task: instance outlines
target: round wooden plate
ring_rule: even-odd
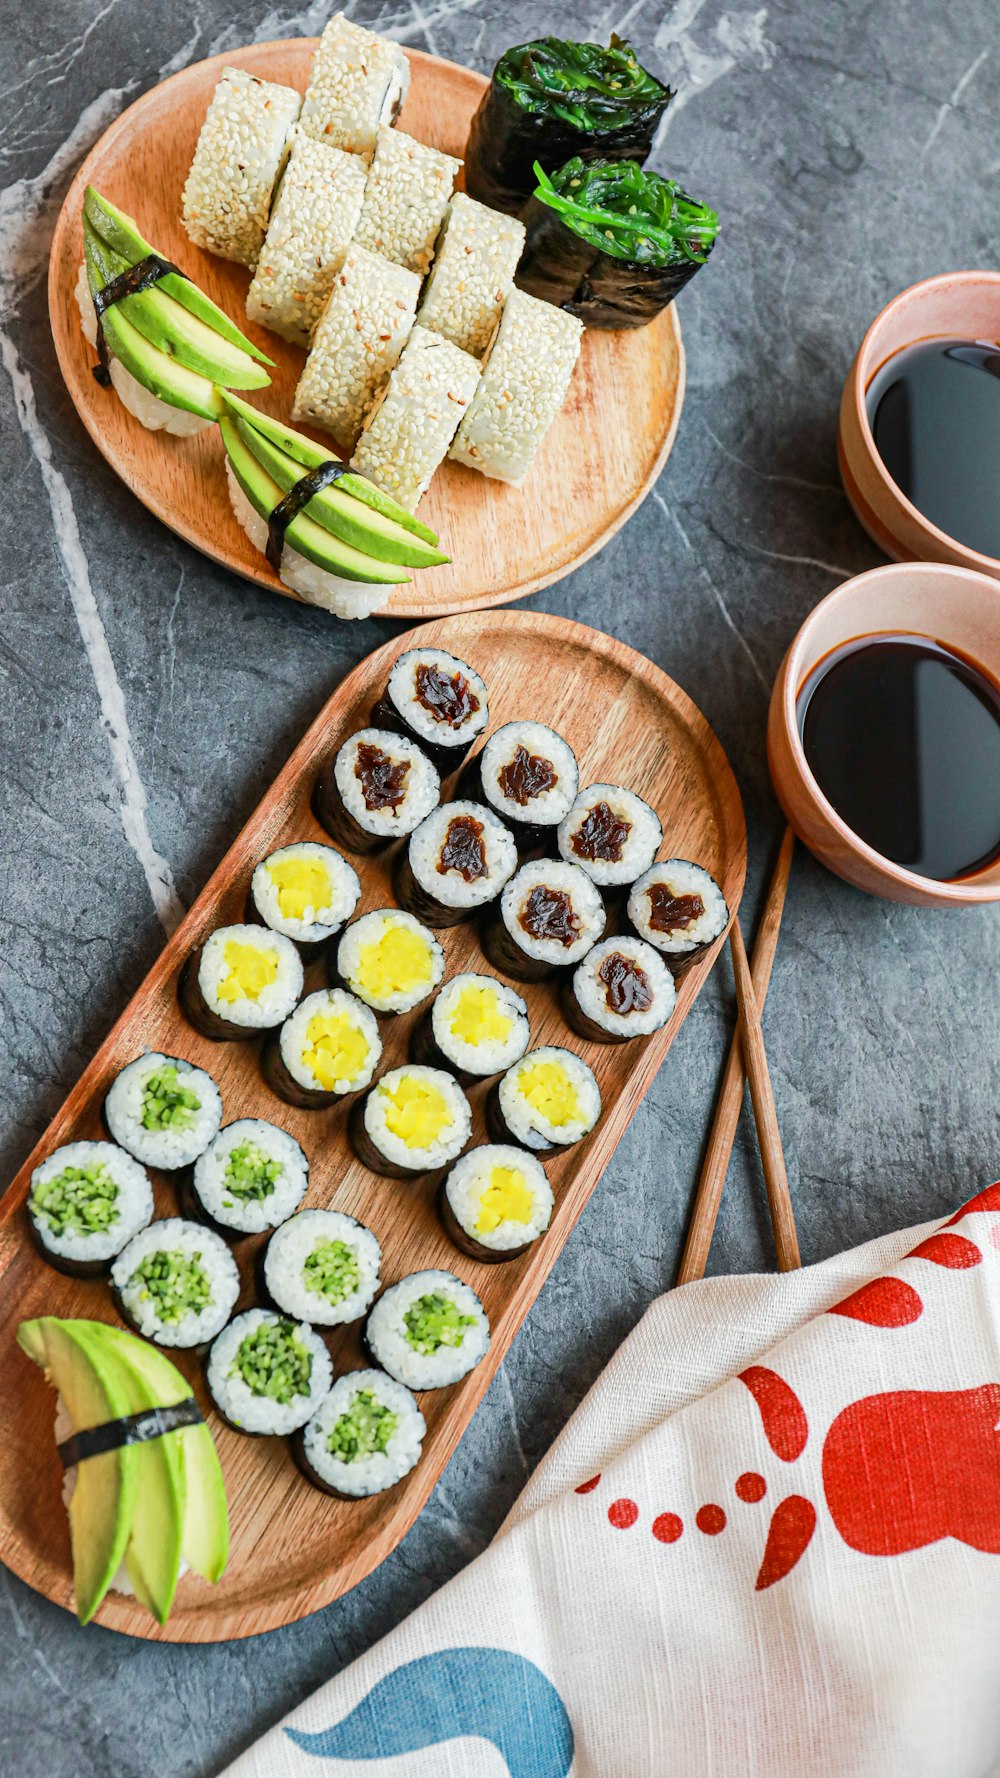
[[[267,1631],[317,1610],[359,1582],[398,1544],[420,1512],[702,986],[723,939],[680,982],[677,1009],[663,1033],[619,1046],[584,1044],[567,1032],[552,983],[516,984],[528,1003],[533,1044],[566,1043],[586,1056],[598,1078],[604,1111],[591,1138],[545,1163],[557,1201],[550,1229],[522,1258],[488,1266],[457,1253],[437,1221],[432,1180],[405,1185],[370,1174],[349,1151],[344,1107],[304,1112],[279,1103],[262,1083],[255,1043],[212,1044],[187,1026],[177,1004],[177,978],[186,955],[217,925],[241,918],[252,868],[268,851],[293,839],[325,839],[311,812],[310,794],[321,761],[364,722],[396,656],[419,640],[453,648],[485,675],[493,726],[532,711],[554,724],[578,753],[584,783],[620,779],[649,800],[664,820],[665,853],[696,858],[715,875],[734,913],[743,891],[747,839],[739,793],[721,746],[703,716],[669,677],[626,645],[574,622],[534,612],[467,613],[400,636],[361,663],[340,685],[256,810],[0,1203],[0,1560],[62,1607],[71,1608],[68,1531],[53,1440],[54,1392],[14,1344],[18,1322],[38,1314],[114,1318],[106,1284],[65,1278],[45,1265],[32,1248],[23,1207],[33,1166],[62,1142],[101,1135],[100,1107],[116,1071],[145,1048],[185,1055],[211,1072],[221,1087],[227,1120],[250,1115],[275,1119],[302,1143],[312,1163],[307,1206],[337,1207],[371,1226],[382,1242],[384,1284],[423,1267],[447,1267],[466,1279],[481,1296],[492,1326],[492,1345],[484,1362],[458,1385],[421,1395],[428,1432],[421,1461],[409,1477],[378,1498],[347,1503],[319,1495],[296,1471],[285,1440],[240,1437],[210,1417],[226,1476],[233,1530],[231,1567],[218,1587],[183,1579],[173,1614],[163,1630],[133,1602],[111,1593],[97,1614],[100,1624],[136,1635],[172,1641],[218,1641]],[[441,932],[449,973],[486,968],[472,923]],[[356,861],[364,885],[360,911],[392,903],[390,856]],[[382,1022],[386,1068],[403,1059],[415,1014]],[[362,1363],[357,1328],[347,1328],[330,1342],[337,1371]],[[155,1177],[158,1215],[176,1214],[173,1184],[163,1174]],[[251,1299],[255,1239],[238,1246],[246,1302]],[[476,1142],[484,1140],[484,1086],[471,1088]],[[208,1410],[196,1357],[179,1358]],[[579,1304],[579,1337],[587,1338],[587,1306]]]
[[[50,258],[49,307],[58,360],[75,407],[102,454],[140,500],[168,526],[214,560],[258,584],[287,593],[262,556],[253,550],[229,510],[221,442],[214,427],[189,440],[146,431],[92,375],[93,356],[81,333],[74,288],[82,255],[81,205],[88,182],[135,218],[144,236],[189,273],[275,361],[272,385],[251,398],[263,409],[286,420],[305,357],[301,351],[244,318],[249,272],[192,246],[179,221],[182,188],[211,94],[225,64],[304,90],[317,39],[301,38],[257,44],[194,64],[143,95],[111,125],[84,161],[68,193],[55,228]],[[618,333],[587,332],[565,403],[523,488],[513,489],[450,461],[440,468],[419,510],[452,558],[450,565],[421,571],[391,594],[386,614],[403,618],[444,614],[510,602],[557,580],[591,556],[615,533],[653,485],[672,447],[684,393],[684,355],[674,305],[644,328]],[[470,122],[487,83],[482,75],[418,51],[407,51],[413,78],[399,124],[409,134],[461,158]]]

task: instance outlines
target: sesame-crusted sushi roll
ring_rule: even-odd
[[[579,865],[544,859],[523,864],[504,890],[498,908],[492,909],[482,931],[482,949],[496,968],[523,981],[537,980],[575,966],[604,933],[607,913],[599,890]]]
[[[153,1222],[134,1237],[114,1261],[111,1274],[114,1296],[121,1314],[134,1331],[158,1345],[180,1348],[196,1348],[212,1340],[230,1318],[239,1294],[240,1282],[237,1265],[226,1242],[210,1228],[177,1217]]]
[[[268,1241],[257,1273],[262,1297],[282,1313],[316,1326],[333,1327],[359,1320],[367,1313],[379,1285],[381,1248],[374,1234],[350,1216],[330,1209],[305,1210],[284,1224]]]
[[[557,838],[559,854],[565,861],[579,864],[610,899],[622,895],[651,864],[662,841],[662,825],[655,811],[635,793],[618,785],[597,782],[580,791],[571,809],[560,823]]]
[[[187,1206],[195,1220],[214,1226],[220,1234],[230,1237],[255,1234],[278,1227],[296,1212],[309,1186],[309,1165],[304,1151],[288,1133],[261,1118],[242,1118],[224,1127],[194,1165]]]
[[[337,12],[329,20],[320,37],[302,107],[302,128],[317,139],[371,160],[379,129],[394,124],[409,85],[409,64],[399,44],[376,35]]]
[[[410,1390],[378,1369],[363,1369],[342,1375],[307,1425],[293,1438],[293,1453],[304,1475],[320,1490],[334,1497],[352,1499],[374,1496],[392,1487],[413,1469],[420,1458],[426,1424]]]
[[[511,291],[516,268],[525,240],[524,226],[517,218],[492,210],[461,192],[454,194],[449,203],[419,311],[420,324],[440,334],[480,361],[485,356],[499,324],[505,303]]]
[[[184,1060],[151,1051],[129,1064],[118,1074],[104,1102],[104,1118],[111,1138],[143,1165],[169,1170],[190,1166],[215,1137],[221,1125],[222,1103],[218,1088],[208,1073]]]
[[[365,190],[365,168],[360,158],[313,138],[296,125],[291,137],[291,148],[246,301],[246,314],[292,343],[307,348],[341,268],[361,211]]]
[[[586,1040],[607,1043],[620,1043],[656,1032],[668,1023],[676,1002],[675,982],[662,956],[644,941],[630,936],[608,938],[595,945],[579,965],[562,991],[563,1013],[571,1029]]]
[[[394,664],[384,693],[372,710],[372,723],[408,735],[419,743],[445,778],[457,769],[477,736],[485,729],[490,719],[486,683],[472,667],[440,648],[422,647],[401,653]]]
[[[471,1107],[462,1089],[448,1072],[406,1063],[382,1076],[363,1099],[353,1107],[349,1122],[350,1137],[357,1157],[374,1172],[389,1177],[408,1179],[437,1171],[459,1157],[471,1137]]]
[[[709,873],[696,863],[681,858],[654,863],[634,884],[627,903],[628,919],[635,932],[659,951],[674,975],[679,976],[708,949],[725,930],[729,920],[729,910],[721,890]]]
[[[366,913],[348,926],[338,942],[332,972],[337,980],[375,1012],[385,1016],[409,1012],[434,992],[444,976],[445,965],[444,951],[432,932],[408,911],[386,907]]]
[[[465,411],[448,456],[492,478],[520,486],[531,467],[553,420],[563,405],[580,348],[583,325],[566,312],[514,288],[507,297],[497,333],[483,369],[481,382]]]
[[[489,737],[483,749],[464,768],[459,785],[461,795],[481,800],[507,823],[522,854],[549,842],[553,851],[557,828],[575,800],[579,781],[578,765],[572,749],[555,731],[536,721],[516,721],[505,724]]]
[[[517,866],[516,844],[504,823],[483,804],[463,799],[443,804],[421,823],[397,858],[393,885],[399,904],[436,929],[452,925],[469,918],[498,897]]]
[[[200,133],[182,196],[182,222],[192,242],[208,251],[253,269],[256,264],[267,228],[273,196],[287,158],[290,136],[302,106],[301,95],[292,89],[269,82],[232,67],[223,68]]]
[[[529,1051],[520,1062],[515,1063],[491,1090],[486,1105],[486,1121],[491,1142],[511,1143],[539,1154],[567,1148],[593,1132],[601,1113],[601,1096],[595,1076],[584,1060],[573,1051],[557,1046],[543,1046]]]
[[[312,806],[319,820],[330,835],[352,852],[366,854],[380,851],[399,838],[410,834],[440,801],[440,779],[436,769],[415,741],[373,726],[350,736],[324,768],[316,784]]]
[[[381,128],[378,134],[356,230],[357,244],[423,277],[431,265],[436,241],[461,162],[393,128]]]
[[[64,1145],[47,1157],[32,1173],[26,1208],[33,1237],[42,1257],[55,1268],[74,1276],[93,1276],[107,1271],[113,1258],[153,1216],[153,1190],[145,1169],[121,1148],[111,1142],[84,1140]]]
[[[261,1058],[265,1081],[280,1098],[303,1109],[322,1109],[369,1086],[381,1056],[382,1046],[374,1013],[351,993],[339,988],[328,988],[307,995],[266,1044]]]
[[[249,1435],[266,1436],[287,1435],[306,1423],[330,1390],[333,1378],[332,1363],[321,1336],[308,1325],[257,1307],[240,1313],[214,1340],[206,1364],[206,1381],[217,1411],[230,1428]]]
[[[339,447],[348,453],[354,449],[366,418],[399,358],[413,325],[421,283],[417,275],[353,243],[333,281],[326,306],[317,320],[310,350],[293,399],[292,419],[310,422],[330,433]]]
[[[384,1292],[370,1313],[365,1330],[366,1343],[374,1361],[399,1382],[414,1390],[435,1389],[457,1382],[474,1368],[488,1352],[490,1337],[489,1321],[475,1292],[452,1273],[441,1270],[428,1270],[407,1276]]]
[[[488,1144],[473,1148],[456,1162],[439,1190],[438,1205],[443,1226],[454,1244],[469,1257],[488,1263],[499,1263],[522,1255],[548,1227],[554,1205],[553,1194],[541,1163],[519,1146]]]
[[[290,939],[308,955],[311,948],[332,938],[353,914],[361,892],[360,880],[352,866],[334,848],[314,842],[296,842],[273,851],[256,866],[251,881],[248,910],[268,928]]]
[[[530,1034],[527,1006],[513,988],[490,976],[467,972],[449,978],[415,1027],[411,1037],[411,1059],[418,1063],[448,1069],[461,1081],[483,1080],[504,1070],[526,1052]]]
[[[215,1041],[250,1039],[282,1023],[298,1000],[303,988],[303,965],[293,941],[284,935],[256,925],[238,924],[219,928],[187,960],[179,982],[179,999],[186,1017],[201,1034]]]
[[[415,324],[380,399],[369,414],[351,460],[351,466],[413,513],[444,457],[477,386],[480,374],[477,361],[441,336]]]

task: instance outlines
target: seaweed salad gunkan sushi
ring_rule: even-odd
[[[578,156],[550,176],[536,163],[538,186],[524,216],[528,238],[516,279],[518,287],[575,315],[591,328],[619,329],[643,326],[671,302],[710,255],[720,224],[716,212],[689,196],[677,183],[627,160],[585,162]]]
[[[608,47],[548,37],[508,49],[495,66],[491,82],[474,117],[466,149],[465,180],[468,195],[495,209],[519,215],[535,188],[534,162],[538,159],[551,170],[572,157],[645,160],[672,91],[642,67],[630,45],[613,33]]]

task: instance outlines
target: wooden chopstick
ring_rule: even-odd
[[[716,1104],[713,1121],[678,1276],[677,1283],[686,1283],[704,1275],[744,1096],[745,1079],[741,1021],[734,1032]],[[755,1002],[758,1011],[764,1006],[777,946],[795,842],[794,834],[789,826],[784,834],[755,939],[751,970]],[[793,1266],[799,1264],[795,1242]]]
[[[799,1268],[801,1261],[781,1138],[765,1049],[759,1010],[739,922],[735,919],[730,930],[730,944],[740,1017],[743,1053],[753,1109],[779,1268],[783,1271]]]

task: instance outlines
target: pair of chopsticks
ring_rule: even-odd
[[[797,1268],[801,1262],[788,1181],[761,1025],[761,1011],[766,997],[779,934],[794,846],[794,836],[789,826],[783,838],[753,948],[752,964],[748,960],[738,917],[732,921],[730,940],[739,1016],[724,1071],[677,1281],[682,1284],[704,1275],[742,1105],[745,1081],[749,1086],[779,1267],[783,1272]]]

